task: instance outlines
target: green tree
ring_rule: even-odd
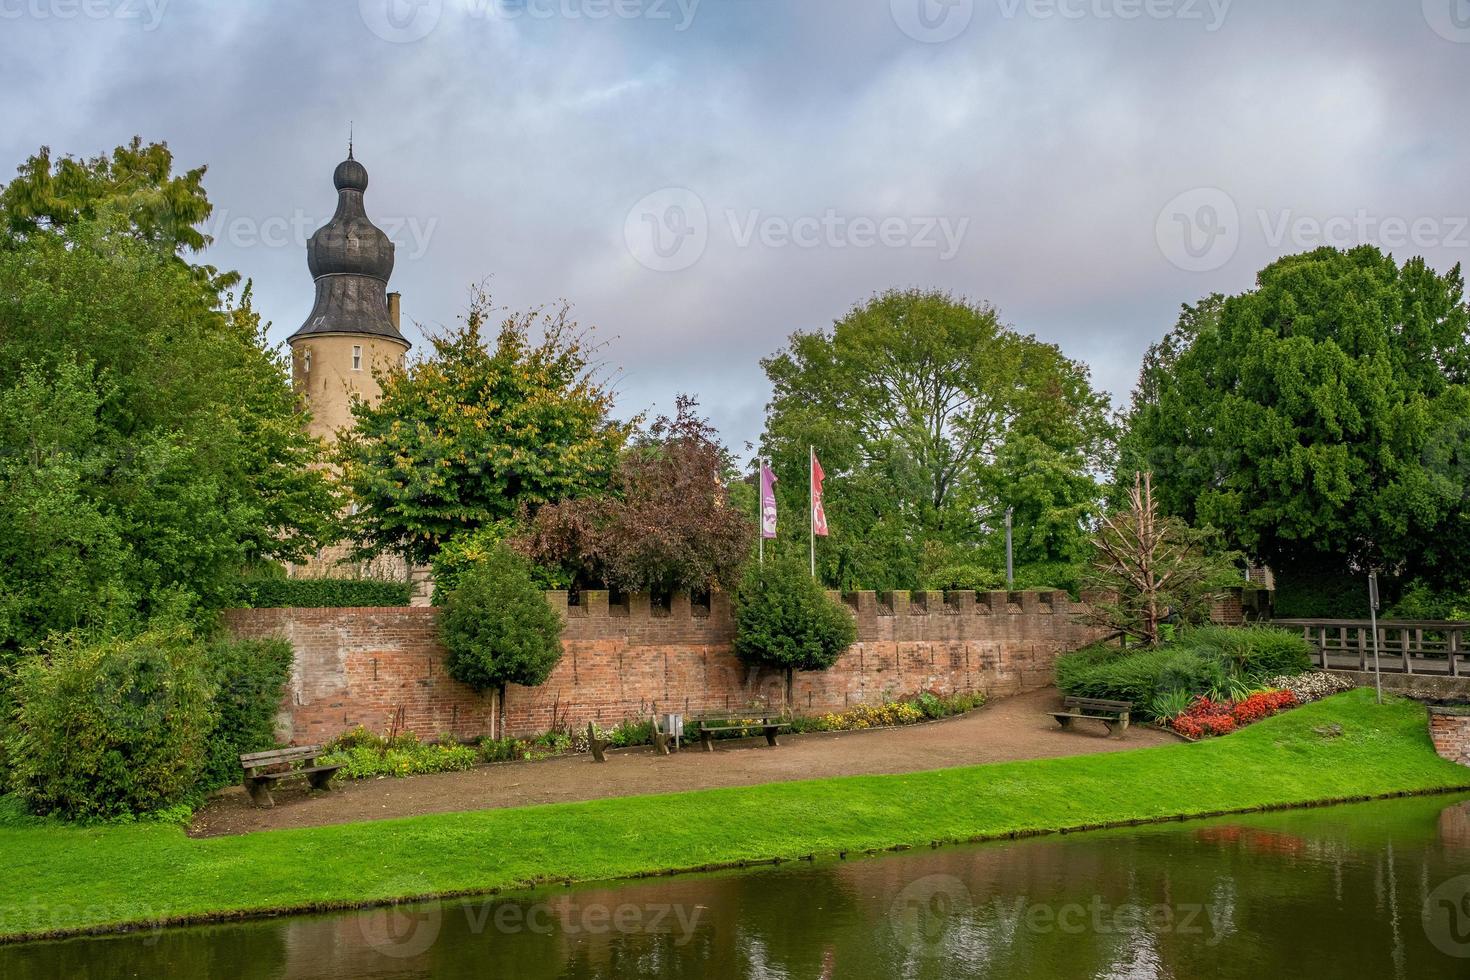
[[[533,581],[528,562],[500,543],[486,560],[476,563],[462,571],[454,589],[448,594],[439,617],[440,636],[449,654],[450,676],[480,691],[493,690],[498,694],[500,725],[503,731],[505,689],[508,685],[537,686],[546,681],[560,659],[563,622]]]
[[[538,310],[505,318],[493,344],[485,344],[481,332],[491,311],[484,293],[475,291],[467,317],[459,327],[431,340],[432,355],[382,376],[383,395],[377,406],[359,401],[354,406],[355,430],[340,443],[340,458],[346,480],[360,509],[354,533],[372,548],[396,551],[414,562],[428,563],[450,537],[532,508],[605,489],[629,429],[609,418],[613,392],[596,375],[585,336],[564,306],[550,312]]]
[[[1273,564],[1285,580],[1297,569],[1328,568],[1340,574],[1373,566],[1434,579],[1459,578],[1470,554],[1470,514],[1465,506],[1470,437],[1470,338],[1461,269],[1439,276],[1417,257],[1401,264],[1371,246],[1342,251],[1326,248],[1282,259],[1260,272],[1255,290],[1226,299],[1213,297],[1185,310],[1178,327],[1149,354],[1134,400],[1123,445],[1123,463],[1153,470],[1159,477],[1161,508],[1191,523],[1221,528],[1233,546]]]
[[[813,579],[805,563],[790,555],[748,565],[734,603],[735,629],[734,650],[742,662],[785,670],[787,707],[791,703],[794,671],[821,671],[830,668],[844,651],[856,641],[856,626],[852,615]]]
[[[832,330],[794,333],[787,348],[762,363],[774,387],[763,444],[779,475],[784,534],[805,538],[808,446],[815,446],[830,479],[826,505],[833,536],[819,546],[819,568],[825,581],[844,587],[908,588],[916,583],[926,541],[971,547],[994,540],[1009,505],[1041,531],[1024,542],[1027,560],[1056,561],[1073,557],[1085,540],[1083,519],[1094,510],[1100,490],[1087,474],[1105,460],[1112,435],[1107,398],[1092,388],[1087,367],[1064,357],[1059,349],[1005,327],[992,307],[936,292],[894,290],[854,307]]]
[[[186,591],[208,608],[230,602],[241,570],[253,562],[302,558],[333,533],[337,501],[327,474],[317,467],[321,446],[308,436],[280,354],[267,346],[247,288],[238,299],[220,293],[179,261],[109,224],[81,222],[61,236],[43,230],[0,253],[0,506],[8,519],[0,543],[8,580],[18,588],[0,606],[0,650],[33,644],[46,633],[105,619],[119,604],[148,610],[167,595]]]
[[[74,229],[83,228],[102,220],[160,252],[181,257],[204,250],[213,240],[199,227],[214,211],[203,187],[204,165],[175,176],[172,153],[166,143],[145,143],[136,135],[129,143],[89,159],[66,156],[54,159],[50,148],[44,146],[19,166],[17,176],[0,190],[0,240],[13,245],[34,239],[37,235],[68,236]],[[219,290],[237,285],[238,274],[220,274],[210,265],[190,267]]]

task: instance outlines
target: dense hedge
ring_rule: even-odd
[[[293,650],[285,640],[217,641],[207,651],[207,668],[214,686],[214,723],[209,739],[206,767],[199,788],[206,791],[238,782],[241,775],[238,755],[275,748],[275,721],[293,660]]]
[[[409,583],[364,579],[304,578],[262,578],[245,581],[240,591],[239,605],[248,608],[387,607],[405,606],[410,603],[412,590]]]

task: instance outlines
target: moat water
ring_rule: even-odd
[[[0,947],[0,976],[12,980],[108,977],[185,978],[642,978],[1181,978],[1357,977],[1411,980],[1470,977],[1470,799],[1437,797],[1110,831],[593,887],[566,888],[353,913],[137,933],[126,936]]]

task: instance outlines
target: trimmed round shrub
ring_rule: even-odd
[[[210,734],[214,727],[212,691],[201,650],[184,630],[146,632],[135,637],[94,640],[71,638],[60,641],[46,655],[27,658],[16,668],[12,690],[15,712],[5,737],[10,787],[33,812],[75,818],[112,818],[149,813],[184,801],[205,769]]]
[[[1299,674],[1312,668],[1312,645],[1298,633],[1282,629],[1262,626],[1231,627],[1207,626],[1189,629],[1180,637],[1179,645],[1192,648],[1203,655],[1211,655],[1222,659],[1237,675],[1254,680],[1262,680],[1274,676]]]
[[[802,562],[787,559],[749,565],[735,599],[735,624],[734,651],[745,663],[786,669],[789,681],[791,672],[828,670],[846,648],[856,641],[856,621],[844,606],[832,600]]]
[[[529,563],[501,543],[494,545],[484,559],[471,564],[461,572],[455,588],[447,594],[439,619],[440,636],[449,654],[449,674],[479,691],[494,689],[502,693],[508,684],[536,686],[545,682],[561,657],[562,620],[533,581]]]

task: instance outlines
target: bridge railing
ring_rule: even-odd
[[[1381,620],[1377,623],[1379,659],[1381,670],[1412,674],[1458,677],[1470,675],[1470,651],[1465,647],[1470,621]],[[1298,630],[1315,647],[1318,664],[1325,669],[1370,671],[1373,667],[1373,628],[1369,620],[1307,619],[1273,619],[1269,625]]]

